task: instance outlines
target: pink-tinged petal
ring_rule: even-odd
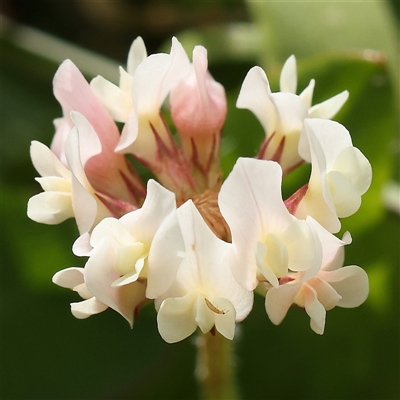
[[[312,100],[315,84],[315,80],[313,79],[311,79],[308,86],[299,94],[299,96],[303,101],[308,109],[310,108],[312,104]]]
[[[79,236],[75,241],[72,248],[73,254],[74,254],[81,257],[85,256],[89,256],[90,251],[92,250],[92,246],[90,244],[90,234],[87,232],[85,232]]]
[[[318,334],[322,335],[324,332],[325,323],[326,315],[326,311],[323,305],[319,302],[317,294],[315,290],[310,286],[305,283],[302,287],[302,293],[304,300],[304,306],[307,313],[310,317],[310,325],[312,330]]]
[[[56,284],[62,287],[71,289],[75,291],[84,299],[88,299],[94,297],[87,288],[86,284],[84,282],[84,268],[74,267],[69,268],[65,269],[58,272],[53,276],[52,281]]]
[[[52,277],[52,282],[62,287],[71,289],[83,283],[84,283],[84,268],[75,267],[72,267],[59,271]]]
[[[51,149],[57,156],[63,165],[68,165],[65,156],[65,142],[68,135],[73,126],[73,125],[69,117],[67,118],[61,117],[63,118],[57,118],[53,120],[53,124],[55,128],[55,133],[52,140],[51,145]]]
[[[103,105],[107,110],[112,118],[116,121],[121,122],[126,122],[133,105],[131,97],[131,93],[124,92],[121,88],[110,82],[101,76],[97,76],[89,83],[93,91],[101,101]]]
[[[267,314],[269,318],[273,324],[278,325],[282,322],[288,311],[293,302],[296,295],[300,289],[302,283],[289,283],[269,290],[266,295],[265,302],[265,306]]]
[[[70,118],[70,112],[75,111],[79,112],[85,116],[94,127],[97,132],[106,131],[110,138],[114,135],[118,135],[116,128],[110,129],[114,124],[111,118],[106,112],[100,102],[92,91],[88,83],[79,70],[70,60],[66,60],[60,66],[56,73],[53,81],[54,95],[59,102],[63,109],[64,121],[69,127],[69,131],[73,126],[72,120]],[[57,148],[51,147],[58,157],[62,156],[66,136],[60,138],[56,137],[61,133],[65,134],[68,130],[64,127],[61,132],[57,130],[53,143],[58,143]],[[110,141],[103,136],[104,142]]]
[[[73,194],[72,199],[72,204],[76,220],[80,234],[90,231],[95,222],[97,214],[97,203],[95,199],[92,195],[93,189],[88,181],[80,159],[79,134],[76,128],[73,128],[68,137],[66,144],[65,154],[72,173],[72,190]]]
[[[92,125],[88,121],[85,116],[76,111],[72,111],[70,115],[73,122],[77,129],[79,133],[79,148],[80,160],[83,166],[85,166],[88,160],[102,152],[102,146],[98,136]]]
[[[28,202],[27,213],[28,217],[34,221],[37,222],[51,225],[58,224],[74,216],[74,212],[72,206],[71,193],[55,192],[49,192],[41,193],[30,198]]]
[[[85,266],[85,281],[90,292],[98,299],[102,302],[122,315],[132,326],[135,309],[141,305],[145,300],[145,295],[146,285],[138,281],[130,284],[118,287],[113,287],[112,283],[119,278],[119,274],[115,271],[113,267],[115,260],[115,253],[106,240],[98,244]]]
[[[57,157],[48,147],[41,143],[37,141],[31,141],[30,153],[33,165],[39,174],[44,177],[49,176],[55,176],[67,178],[70,178],[71,173],[60,161]]]
[[[296,93],[297,87],[297,67],[295,55],[291,55],[286,61],[281,71],[280,78],[280,91],[285,92]]]
[[[178,83],[171,92],[170,97],[171,115],[181,137],[203,138],[210,136],[219,135],[225,120],[227,109],[225,93],[223,86],[214,80],[208,72],[207,52],[205,48],[201,46],[196,46],[193,52],[193,67],[188,75],[182,79]]]
[[[321,278],[327,281],[336,291],[342,298],[339,301],[337,305],[341,307],[348,308],[358,307],[360,305],[366,300],[369,292],[369,283],[367,274],[363,269],[357,266],[348,266],[332,271],[321,271]]]
[[[188,294],[187,296],[178,298],[168,298],[163,301],[158,312],[157,317],[158,329],[161,336],[167,343],[174,343],[182,340],[189,336],[197,329],[197,325],[193,317],[193,302],[194,300],[192,294]]]
[[[342,92],[323,102],[315,105],[309,109],[309,117],[314,118],[320,118],[329,119],[333,118],[336,114],[341,108],[347,100],[349,96],[349,92],[346,90]]]
[[[267,136],[271,135],[276,130],[278,119],[276,108],[271,96],[271,91],[267,77],[264,71],[259,67],[252,67],[244,79],[237,101],[236,106],[240,108],[248,109],[253,112],[263,126]]]
[[[71,312],[76,318],[81,319],[85,319],[91,316],[102,312],[108,308],[108,306],[101,302],[97,298],[93,297],[86,300],[79,302],[71,303]]]
[[[334,308],[342,298],[340,294],[328,283],[325,280],[316,278],[309,281],[309,285],[313,287],[316,292],[318,297],[318,301],[322,304],[326,311]]]

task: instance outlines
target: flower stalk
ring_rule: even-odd
[[[197,346],[197,360],[195,374],[199,385],[200,393],[200,399],[205,400],[224,400],[228,399],[233,400],[239,399],[238,389],[236,384],[235,369],[234,346],[234,342],[226,338],[217,332],[207,332],[209,333],[199,335],[196,342]]]

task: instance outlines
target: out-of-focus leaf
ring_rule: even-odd
[[[364,51],[366,48],[385,52],[390,60],[392,75],[398,75],[398,42],[395,19],[387,2],[378,0],[357,2],[349,1],[332,2],[320,1],[307,2],[299,0],[289,2],[262,1],[264,2],[247,1],[248,7],[261,35],[261,45],[259,49],[259,56],[265,66],[277,62],[283,62],[290,54],[296,54],[299,58],[328,52],[349,51]]]

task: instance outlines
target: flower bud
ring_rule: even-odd
[[[224,87],[214,80],[207,69],[208,65],[206,48],[196,45],[193,52],[193,63],[189,73],[174,87],[170,94],[170,103],[172,119],[178,131],[186,155],[199,170],[205,175],[209,174],[213,164],[217,162],[221,131],[226,118],[227,106]]]

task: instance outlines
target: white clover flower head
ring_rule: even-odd
[[[358,307],[368,296],[368,276],[358,265],[344,266],[344,246],[352,242],[349,232],[340,239],[333,234],[340,230],[340,219],[356,213],[371,182],[371,166],[363,154],[353,146],[350,134],[344,126],[331,120],[347,99],[348,91],[343,92],[319,104],[312,105],[314,80],[297,96],[297,67],[295,56],[289,57],[282,68],[279,92],[272,92],[265,72],[259,67],[252,67],[245,78],[237,100],[237,107],[251,110],[264,128],[265,137],[255,158],[239,158],[224,182],[220,160],[220,141],[227,110],[224,87],[214,80],[208,70],[207,50],[201,46],[194,47],[192,63],[179,41],[173,37],[170,54],[148,54],[140,36],[131,44],[126,69],[120,67],[120,83],[114,84],[97,75],[89,84],[74,64],[67,59],[58,69],[53,81],[54,93],[62,108],[62,117],[55,121],[56,132],[50,149],[35,140],[31,146],[32,161],[40,176],[37,180],[44,191],[28,201],[28,216],[39,223],[56,224],[72,217],[76,220],[79,236],[71,248],[75,255],[88,257],[84,267],[69,267],[53,275],[53,283],[77,292],[83,300],[71,303],[71,313],[78,318],[86,318],[110,308],[116,311],[131,325],[142,307],[153,302],[157,312],[157,324],[160,335],[168,343],[180,342],[196,331],[221,335],[230,340],[234,338],[237,324],[245,319],[252,309],[254,292],[265,294],[265,311],[273,324],[281,324],[292,304],[302,308],[309,317],[311,328],[320,335],[325,330],[326,311],[336,307]],[[284,201],[282,195],[282,181],[286,174],[305,161],[311,164],[310,180]],[[152,176],[145,185],[134,167],[138,164]],[[170,111],[162,108],[169,97]],[[122,124],[121,133],[116,121]]]

